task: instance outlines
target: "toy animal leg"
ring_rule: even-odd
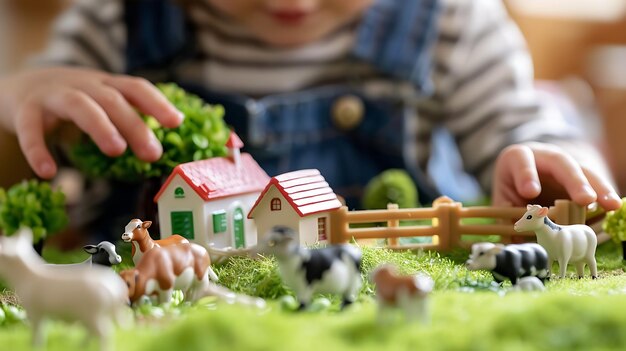
[[[201,281],[197,281],[193,283],[191,287],[184,296],[186,300],[194,302],[205,296],[206,296],[210,284],[208,275],[205,275]]]
[[[559,264],[559,274],[560,278],[564,278],[566,274],[568,262],[569,262],[569,258],[562,258],[558,260]]]
[[[393,319],[394,311],[395,313],[395,308],[391,306],[389,306],[382,301],[378,300],[377,302],[378,308],[377,306],[378,323],[381,325],[389,325]]]
[[[587,265],[589,266],[592,279],[597,279],[597,265],[596,261],[595,256],[591,256],[591,257],[587,259]]]
[[[362,283],[361,279],[361,275],[357,271],[353,277],[352,284],[348,287],[346,292],[344,293],[341,308],[343,308],[349,305],[355,301],[359,291],[361,289]]]
[[[577,262],[575,263],[577,274],[579,278],[583,278],[584,274],[584,268],[585,262],[581,261]]]
[[[411,314],[407,316],[407,320],[411,322],[416,321],[420,323],[424,324],[428,323],[429,318],[428,307],[428,302],[426,298],[418,297],[414,297],[409,304],[409,310],[407,311]]]
[[[107,351],[111,350],[111,341],[112,336],[113,326],[112,320],[105,316],[101,316],[91,319],[93,320],[86,322],[88,323],[87,327],[93,335],[97,336],[99,340],[100,346],[100,351]]]
[[[307,290],[296,294],[299,302],[300,302],[300,305],[298,309],[299,311],[303,310],[310,304],[312,297],[313,292],[309,289],[305,289]],[[342,307],[343,309],[343,305],[342,303]]]
[[[547,263],[547,277],[548,279],[551,277],[552,267],[555,260],[554,259],[554,258],[549,255],[548,254]]]
[[[215,281],[213,282],[218,282],[219,280],[218,276],[216,274],[213,270],[211,266],[209,266],[207,270],[208,278],[209,276],[210,280]]]
[[[159,298],[159,302],[162,303],[170,303],[172,298],[173,290],[173,288],[165,290],[162,290],[158,292]]]
[[[34,349],[40,349],[44,346],[46,342],[45,325],[45,320],[41,316],[30,313],[32,311],[27,311],[30,321],[32,325],[33,333],[33,337],[32,341]]]

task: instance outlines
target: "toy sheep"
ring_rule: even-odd
[[[25,310],[33,328],[33,342],[36,347],[41,346],[46,342],[43,327],[43,321],[48,318],[55,318],[67,321],[77,321],[84,325],[91,333],[100,338],[100,350],[108,350],[114,331],[114,322],[126,322],[128,307],[128,293],[126,285],[120,277],[110,269],[97,266],[92,267],[71,265],[67,267],[60,265],[52,267],[46,264],[32,248],[32,232],[28,229],[23,229],[13,237],[0,237],[0,274],[14,290]]]
[[[338,245],[315,249],[308,249],[300,246],[296,241],[296,234],[294,230],[285,226],[274,226],[268,233],[265,238],[257,247],[257,251],[274,255],[278,261],[280,274],[285,284],[294,290],[300,303],[300,311],[308,306],[314,293],[327,293],[343,295],[342,308],[354,302],[362,284],[361,269],[361,253],[359,249],[350,245]]]
[[[526,213],[515,223],[514,228],[517,232],[528,231],[534,231],[537,237],[537,242],[544,247],[548,255],[548,273],[554,260],[559,261],[559,274],[561,278],[565,277],[567,266],[569,262],[575,263],[577,273],[580,279],[583,277],[584,267],[585,263],[589,266],[591,275],[593,279],[597,278],[597,267],[595,258],[595,254],[597,243],[597,237],[593,229],[586,225],[558,225],[551,221],[547,216],[548,208],[537,205],[528,205]]]

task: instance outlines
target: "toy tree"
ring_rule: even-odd
[[[622,205],[618,210],[612,211],[607,212],[605,219],[603,223],[603,230],[609,234],[615,242],[621,242],[623,251],[623,259],[626,260],[626,198],[622,198]]]
[[[16,184],[7,191],[0,188],[0,228],[5,235],[12,235],[22,227],[28,227],[32,229],[34,243],[38,243],[47,236],[56,233],[65,228],[68,223],[68,218],[65,206],[65,196],[61,191],[52,189],[48,183],[35,180],[31,180]]]
[[[409,174],[405,171],[400,169],[391,169],[383,172],[379,175],[373,178],[365,187],[363,199],[363,207],[367,209],[386,209],[388,203],[395,203],[401,208],[414,208],[419,206],[418,194],[416,186]]]

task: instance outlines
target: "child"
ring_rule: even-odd
[[[59,20],[47,51],[36,60],[42,67],[1,79],[0,117],[3,127],[17,135],[26,158],[39,177],[54,177],[57,168],[44,142],[44,134],[66,119],[90,135],[104,153],[115,157],[129,147],[142,159],[152,161],[159,158],[162,148],[140,120],[134,108],[153,115],[166,127],[176,126],[183,117],[146,80],[130,76],[144,77],[152,81],[174,81],[202,96],[209,102],[225,105],[227,122],[234,126],[248,149],[271,176],[292,169],[319,168],[336,192],[351,200],[359,197],[363,184],[386,168],[405,168],[419,181],[423,191],[428,184],[421,175],[429,160],[432,131],[444,126],[457,142],[465,170],[476,177],[484,189],[491,193],[494,204],[520,205],[568,196],[583,206],[596,200],[608,211],[621,205],[603,160],[575,126],[570,125],[535,96],[531,63],[522,38],[498,0],[222,0],[168,1],[80,0]]]

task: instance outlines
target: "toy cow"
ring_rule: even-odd
[[[173,290],[182,290],[186,300],[194,301],[202,296],[198,296],[205,292],[210,278],[216,281],[217,277],[210,266],[210,259],[207,251],[202,246],[192,243],[185,243],[181,244],[159,247],[155,247],[147,251],[135,268],[122,271],[120,275],[128,286],[128,296],[133,304],[142,296],[158,295],[158,302],[166,303],[171,301]]]
[[[120,255],[117,254],[115,245],[108,241],[103,241],[96,245],[86,245],[83,247],[84,251],[90,254],[90,256],[84,263],[91,265],[93,263],[105,266],[109,266],[120,264],[122,260]]]
[[[124,325],[128,320],[128,290],[123,280],[109,268],[98,266],[55,265],[54,267],[46,264],[32,248],[32,232],[28,229],[24,229],[13,237],[0,237],[0,274],[14,290],[26,312],[33,328],[33,341],[36,347],[44,346],[45,342],[43,323],[45,319],[54,318],[72,322],[76,321],[85,326],[91,333],[99,338],[101,350],[108,350],[113,337],[115,321]]]
[[[125,230],[121,237],[124,242],[131,243],[133,244],[131,254],[134,264],[137,265],[144,253],[154,247],[173,245],[176,245],[182,243],[190,243],[187,239],[179,235],[173,235],[161,240],[153,240],[149,234],[148,229],[152,223],[151,221],[142,221],[139,219],[133,219],[125,226]]]
[[[427,304],[428,304],[427,298],[434,286],[433,280],[428,276],[423,274],[409,275],[402,276],[398,275],[394,266],[386,264],[376,268],[371,275],[372,280],[376,286],[376,296],[378,304],[379,314],[379,320],[384,323],[387,315],[387,311],[396,308],[401,310],[404,314],[407,321],[412,321],[419,320],[424,323],[428,320]]]
[[[299,310],[306,308],[310,302],[314,293],[325,293],[338,294],[343,297],[342,308],[354,302],[362,284],[361,269],[361,253],[359,249],[350,245],[338,245],[315,249],[302,248],[296,241],[296,234],[294,230],[285,226],[274,226],[269,232],[266,237],[257,247],[257,252],[273,254],[277,259],[281,276],[286,285],[293,289],[300,304]]]
[[[547,216],[548,208],[537,205],[528,205],[526,213],[515,223],[514,228],[517,232],[530,231],[534,231],[537,237],[537,242],[548,252],[548,274],[553,261],[559,261],[559,274],[561,278],[565,277],[567,266],[569,262],[575,263],[577,273],[580,279],[583,277],[584,267],[585,263],[589,266],[591,275],[593,279],[597,278],[597,267],[595,257],[595,253],[597,245],[597,237],[593,229],[586,225],[558,225],[551,221]]]
[[[513,285],[517,284],[519,278],[529,276],[535,276],[542,280],[548,277],[548,255],[545,249],[539,245],[534,243],[511,245],[505,245],[485,242],[472,244],[472,251],[469,258],[466,263],[466,267],[470,270],[490,270],[495,280],[499,283],[507,279],[509,279]]]

